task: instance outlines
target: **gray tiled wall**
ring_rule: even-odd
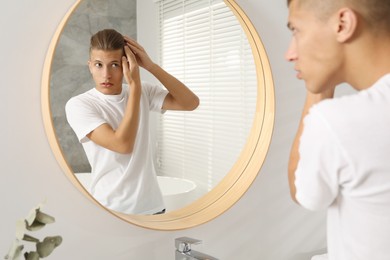
[[[95,87],[87,67],[89,43],[91,35],[100,30],[107,28],[112,28],[124,34],[136,39],[137,33],[137,27],[136,0],[83,0],[71,15],[64,28],[55,51],[52,63],[51,71],[50,90],[50,103],[53,122],[59,143],[63,151],[65,157],[74,172],[89,172],[90,168],[82,147],[66,120],[64,108],[66,103],[71,97]]]

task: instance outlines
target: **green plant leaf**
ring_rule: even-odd
[[[40,240],[34,237],[27,234],[25,234],[23,238],[24,241],[33,242],[37,243],[41,241]]]
[[[24,254],[25,260],[39,260],[40,258],[38,253],[34,251],[32,251],[28,253],[27,252]]]
[[[55,218],[41,211],[42,204],[40,204],[29,211],[29,213],[25,220],[26,222],[26,229],[30,231],[35,231],[43,228],[46,224],[50,224],[55,222]]]
[[[16,231],[15,235],[17,239],[22,240],[27,230],[26,228],[27,224],[27,222],[23,219],[19,219],[18,221],[17,219],[16,226]]]
[[[5,259],[12,260],[19,260],[21,256],[24,246],[19,243],[21,242],[17,239],[15,239],[8,253],[5,257]]]
[[[28,226],[33,225],[31,224],[35,221],[36,215],[40,207],[40,206],[41,205],[37,206],[31,209],[28,214],[26,218],[25,219],[27,223]]]
[[[62,242],[62,237],[60,236],[53,236],[51,237],[46,237],[43,241],[36,244],[37,251],[40,257],[46,257],[52,253],[55,248],[59,246]]]
[[[50,224],[55,222],[55,218],[47,214],[42,212],[39,209],[36,215],[36,221],[41,222],[39,223]]]
[[[45,227],[46,224],[40,222],[35,220],[36,221],[32,222],[29,226],[28,222],[25,223],[27,223],[26,225],[26,229],[30,231],[36,231],[42,229],[44,227]]]

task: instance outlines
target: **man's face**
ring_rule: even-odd
[[[121,59],[123,55],[123,50],[106,51],[100,50],[92,49],[90,55],[90,59],[88,62],[90,71],[95,82],[95,86],[98,91],[104,94],[109,95],[116,95],[121,93],[122,89],[123,72]]]
[[[299,0],[293,0],[289,7],[289,17],[288,26],[292,32],[292,38],[288,49],[286,55],[287,60],[294,63],[294,67],[297,72],[297,78],[305,81],[307,89],[313,93],[319,93],[328,87],[335,86],[339,82],[337,78],[341,69],[341,62],[340,49],[335,38],[335,32],[337,29],[334,25],[334,18],[330,17],[327,21],[320,20],[316,15],[314,10],[299,5]]]

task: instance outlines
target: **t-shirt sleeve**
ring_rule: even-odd
[[[142,82],[142,87],[145,94],[148,100],[149,104],[149,108],[151,111],[164,112],[162,109],[163,104],[166,97],[169,92],[164,88],[158,85],[155,85],[148,82]]]
[[[67,121],[75,133],[80,143],[85,142],[89,140],[87,135],[99,126],[107,122],[104,119],[94,106],[76,97],[69,100],[67,103],[65,108]]]
[[[304,119],[304,128],[300,140],[299,150],[300,158],[295,174],[296,198],[299,203],[304,207],[310,210],[320,210],[325,209],[333,203],[337,196],[339,191],[339,177],[346,164],[341,147],[331,128],[327,122],[317,110],[311,109],[309,114]]]

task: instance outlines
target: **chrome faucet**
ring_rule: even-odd
[[[191,249],[191,245],[201,244],[201,240],[194,239],[186,237],[175,238],[175,245],[176,249],[175,254],[175,260],[218,260],[218,259],[208,255]]]

